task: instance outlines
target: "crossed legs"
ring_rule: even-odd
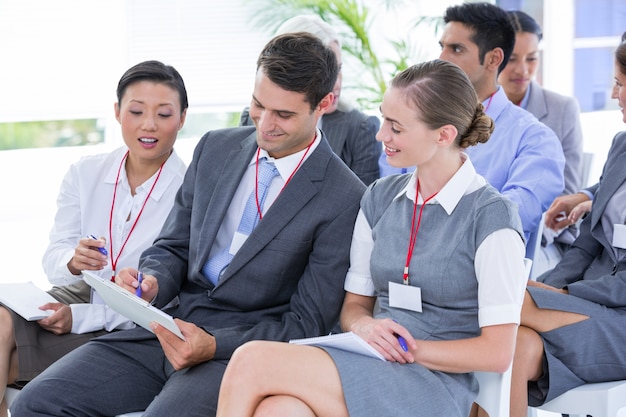
[[[266,417],[278,415],[287,415],[295,417],[349,417],[339,376],[333,360],[325,351],[316,347],[295,345],[285,343],[261,341],[248,342],[236,350],[225,372],[220,391],[217,413],[217,417]]]
[[[543,372],[542,363],[544,355],[543,341],[539,334],[588,319],[585,315],[574,313],[538,308],[529,293],[525,292],[521,316],[521,322],[517,336],[517,341],[512,368],[510,417],[526,417],[528,409],[528,381],[535,381],[541,377]]]

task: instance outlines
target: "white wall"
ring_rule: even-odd
[[[20,121],[107,117],[111,111],[118,79],[127,68],[143,60],[155,59],[174,66],[184,78],[189,94],[190,108],[249,104],[256,66],[256,57],[270,35],[249,24],[251,17],[243,0],[219,1],[184,0],[0,0],[0,92],[0,121]]]
[[[53,223],[56,207],[56,199],[62,180],[70,165],[82,156],[109,151],[121,144],[116,141],[108,145],[0,151],[0,193],[2,200],[0,207],[0,263],[1,269],[0,282],[33,281],[42,288],[50,288],[41,265],[41,260],[48,243],[48,235]],[[189,163],[197,140],[187,139],[177,141],[175,148],[177,152],[185,162]]]

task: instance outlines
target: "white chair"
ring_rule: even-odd
[[[526,258],[533,260],[535,259],[536,255],[541,249],[541,243],[545,222],[545,211],[541,217],[537,226],[537,228],[529,237],[529,239],[526,245]]]
[[[563,414],[569,414],[570,417],[590,415],[594,417],[616,417],[621,414],[626,416],[626,413],[619,413],[619,411],[626,408],[626,380],[609,382],[586,384],[570,390],[556,398],[538,407],[529,407],[529,416],[536,417],[536,410],[548,411]]]
[[[510,410],[510,392],[512,363],[506,372],[502,373],[474,371],[479,384],[479,392],[475,402],[491,417],[508,417]],[[529,276],[533,261],[525,257],[524,262],[527,277]]]
[[[510,401],[511,367],[504,373],[486,372],[474,372],[479,384],[479,392],[475,402],[491,417],[509,417]]]
[[[5,398],[7,402],[7,405],[9,408],[16,397],[19,393],[19,390],[14,388],[7,387],[6,390],[5,394]]]
[[[587,187],[589,183],[589,179],[591,171],[592,163],[593,165],[594,154],[590,152],[584,152],[582,158],[581,183],[583,187]]]

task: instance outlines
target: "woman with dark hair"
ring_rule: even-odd
[[[532,17],[521,11],[507,11],[516,32],[516,38],[514,50],[504,70],[499,74],[498,81],[504,89],[506,94],[511,101],[535,115],[542,122],[554,131],[560,140],[566,160],[565,169],[565,193],[570,194],[579,191],[583,185],[581,180],[583,145],[582,129],[580,121],[579,106],[575,98],[564,96],[544,88],[535,80],[540,63],[540,57],[539,44],[543,36],[541,28]]]
[[[333,348],[262,341],[249,342],[236,350],[222,379],[217,417],[240,417],[258,415],[320,416],[406,416],[423,415],[467,416],[478,389],[472,370],[504,372],[511,363],[525,279],[521,222],[515,206],[478,175],[464,149],[487,141],[495,124],[485,113],[467,76],[457,65],[436,59],[409,68],[395,76],[380,105],[383,123],[376,139],[382,142],[392,167],[418,166],[413,173],[387,176],[372,183],[363,198],[353,234],[349,269],[344,286],[347,292],[340,317],[341,327],[369,344],[384,360]]]
[[[82,279],[82,270],[96,271],[108,280],[123,267],[137,266],[140,254],[153,242],[173,204],[175,195],[182,182],[186,167],[173,148],[179,131],[183,126],[188,106],[187,94],[183,80],[175,68],[157,61],[146,61],[129,68],[119,80],[114,108],[116,118],[120,124],[125,145],[109,153],[85,157],[71,166],[64,179],[57,200],[58,208],[50,235],[50,242],[43,258],[43,267],[50,282],[55,285],[49,292],[59,302],[42,305],[41,309],[54,311],[49,317],[36,321],[27,321],[9,309],[0,307],[0,417],[7,417],[7,405],[4,397],[6,386],[10,384],[22,387],[58,359],[98,335],[115,330],[135,327],[132,322],[110,309]]]
[[[626,266],[626,131],[615,136],[595,194],[590,214],[581,223],[580,234],[555,268],[540,277],[542,283],[529,281],[523,304],[521,324],[518,333],[512,375],[511,400],[511,417],[527,416],[527,405],[540,405],[579,385],[598,382],[626,379]],[[611,97],[617,100],[626,124],[626,42],[622,41],[615,53],[615,83]]]
[[[565,158],[564,179],[565,186],[563,192],[566,196],[576,193],[584,186],[582,176],[583,154],[583,140],[579,106],[575,98],[562,95],[544,88],[537,82],[536,77],[540,64],[540,55],[539,44],[543,37],[542,29],[530,15],[518,10],[507,12],[517,35],[513,52],[506,66],[499,76],[498,81],[511,101],[534,115],[557,135],[562,147]],[[561,258],[563,253],[574,240],[578,232],[576,226],[552,231],[550,223],[544,230],[541,248],[533,259],[533,277],[554,267]]]

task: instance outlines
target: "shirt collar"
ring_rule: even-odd
[[[439,203],[449,215],[451,214],[463,196],[477,189],[485,183],[484,179],[478,176],[472,163],[465,153],[461,153],[464,162],[460,168],[429,203]],[[412,175],[408,184],[397,194],[396,199],[404,195],[412,201],[415,202],[417,176],[418,170],[417,168]],[[420,194],[418,203],[423,203],[423,198]]]
[[[530,83],[525,93],[523,98],[520,103],[519,106],[524,109],[527,109],[529,101],[529,98],[532,86],[532,83]]]
[[[270,156],[266,150],[261,149],[259,155],[259,159],[265,157],[270,161],[274,163],[280,174],[281,178],[286,182],[294,172],[302,160],[302,164],[309,158],[321,141],[321,132],[316,128],[316,135],[313,143],[307,154],[305,156],[306,148],[300,151],[282,158],[276,159]],[[254,165],[256,162],[256,152],[255,152],[249,164]]]
[[[498,88],[492,97],[487,97],[482,103],[485,108],[485,113],[495,121],[496,121],[499,116],[508,104],[512,104],[504,92],[503,88],[499,85]]]
[[[180,165],[185,163],[179,158],[175,150],[173,150],[163,166],[163,169],[157,183],[151,193],[151,198],[158,201],[168,189],[169,185],[175,178],[178,172],[182,169]],[[121,148],[116,151],[114,161],[111,165],[103,182],[115,185],[120,164],[121,164],[128,148]],[[159,169],[150,178],[136,188],[136,195],[146,195],[152,187],[157,177]],[[126,170],[123,166],[119,174],[119,180],[117,185],[118,189],[122,189],[129,190],[129,186]]]

